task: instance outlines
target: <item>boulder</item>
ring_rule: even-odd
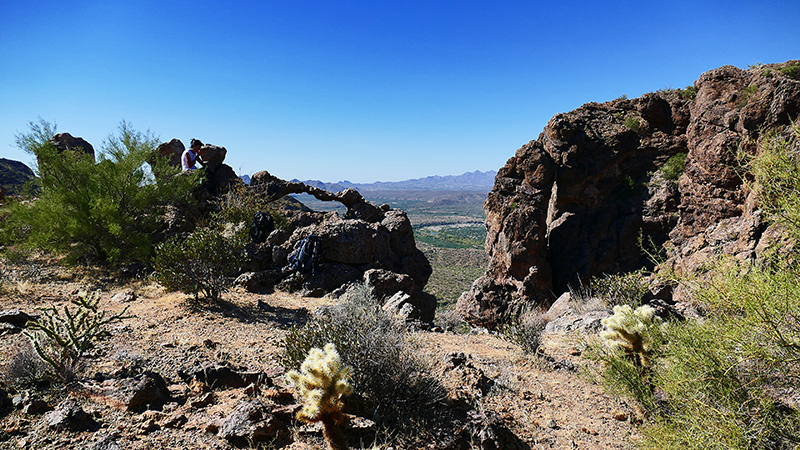
[[[23,163],[18,161],[11,160],[4,158],[0,158],[0,203],[4,203],[6,196],[22,194],[24,184],[36,178],[33,170]]]
[[[200,152],[201,150],[200,158],[205,168],[211,173],[216,172],[222,165],[227,154],[227,148],[214,145],[206,144],[201,147]]]
[[[381,208],[365,200],[357,191],[350,189],[334,194],[299,182],[287,182],[262,171],[253,175],[247,192],[272,200],[291,193],[308,193],[324,201],[339,201],[349,209],[343,218],[336,213],[322,213],[310,211],[283,211],[289,223],[284,227],[271,233],[266,242],[254,245],[251,254],[258,255],[259,267],[248,267],[248,273],[239,277],[236,283],[255,293],[278,283],[278,275],[284,288],[299,290],[303,295],[316,297],[333,293],[355,281],[364,280],[377,300],[382,302],[399,292],[407,294],[410,298],[397,305],[397,312],[404,308],[403,314],[426,323],[433,320],[436,307],[436,299],[423,291],[432,272],[429,261],[416,246],[412,226],[405,212],[388,208]],[[293,274],[287,267],[287,258],[304,238],[312,234],[320,237],[320,260],[315,270],[309,274]]]
[[[83,431],[87,430],[94,426],[94,423],[86,412],[82,408],[78,402],[71,398],[67,398],[58,405],[54,410],[49,412],[44,415],[43,420],[47,427],[56,430]]]
[[[155,155],[160,157],[167,158],[168,163],[170,166],[180,168],[181,166],[181,157],[186,148],[184,144],[178,139],[174,138],[167,142],[159,144],[155,151]],[[151,160],[147,161],[152,164]]]
[[[92,145],[82,138],[80,137],[74,137],[68,133],[59,133],[50,138],[50,143],[54,145],[58,152],[72,151],[90,156],[94,161],[95,155],[95,151]]]
[[[171,400],[170,394],[165,381],[158,373],[147,372],[139,376],[134,377],[118,378],[106,380],[99,384],[93,382],[83,383],[88,396],[94,401],[116,409],[139,412],[149,409],[158,409],[163,405]]]
[[[270,378],[264,372],[238,370],[231,367],[213,362],[208,361],[202,363],[195,367],[187,370],[179,370],[178,375],[188,384],[194,380],[199,381],[215,388],[236,388],[245,387],[251,384],[262,385],[267,385],[271,384]]]
[[[240,400],[234,408],[222,421],[217,435],[234,443],[255,443],[276,438],[283,428],[283,421],[273,415],[265,405],[257,400]]]

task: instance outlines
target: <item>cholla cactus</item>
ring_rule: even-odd
[[[613,308],[614,314],[602,320],[604,330],[600,332],[600,337],[606,340],[606,345],[612,348],[620,348],[644,368],[648,365],[650,352],[645,336],[648,330],[657,324],[658,318],[654,316],[655,311],[652,307],[645,305],[634,310],[628,305],[618,305]]]
[[[322,422],[324,427],[324,435],[329,446],[332,450],[346,449],[347,445],[340,428],[343,422],[344,417],[341,411],[343,407],[342,398],[352,393],[353,389],[349,382],[351,367],[342,367],[340,357],[333,343],[329,343],[324,346],[324,351],[313,347],[301,366],[301,372],[293,371],[287,372],[287,379],[295,386],[299,398],[305,406],[297,414],[297,419],[308,423]]]

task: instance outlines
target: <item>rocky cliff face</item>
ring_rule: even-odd
[[[658,246],[666,243],[672,267],[687,268],[683,258],[704,250],[713,240],[700,238],[725,219],[742,219],[735,227],[750,231],[748,242],[737,247],[752,254],[767,227],[757,218],[757,207],[741,180],[735,155],[753,151],[762,130],[787,125],[800,114],[800,65],[797,61],[761,66],[743,70],[728,65],[705,73],[688,89],[653,92],[636,99],[619,99],[602,104],[590,103],[568,113],[554,115],[539,138],[521,147],[498,172],[485,204],[487,235],[486,248],[491,260],[486,272],[458,301],[458,311],[473,325],[495,327],[516,315],[521,308],[549,302],[572,285],[589,282],[592,276],[634,270],[649,265],[638,244],[641,238]],[[672,156],[686,154],[685,169],[677,180],[670,180],[662,169]]]

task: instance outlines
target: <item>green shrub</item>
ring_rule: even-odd
[[[684,99],[689,100],[693,100],[695,99],[697,94],[697,89],[692,85],[688,85],[685,89],[679,90],[679,95]]]
[[[683,172],[685,168],[687,153],[681,152],[670,157],[660,169],[662,173],[667,180],[677,180]]]
[[[541,343],[541,337],[547,323],[545,316],[546,312],[538,307],[521,313],[514,320],[512,324],[506,325],[503,329],[503,336],[509,341],[517,345],[522,349],[524,353],[531,355],[536,355]]]
[[[28,203],[15,203],[9,206],[9,215],[0,225],[0,232],[7,241],[23,243],[29,247],[67,253],[67,262],[85,261],[112,264],[133,260],[148,260],[152,255],[153,247],[150,235],[160,227],[161,208],[178,200],[186,200],[198,181],[197,176],[170,176],[156,182],[145,168],[145,162],[152,152],[157,140],[150,134],[133,131],[127,123],[123,121],[116,136],[112,135],[104,142],[97,165],[94,159],[78,152],[69,151],[59,152],[50,142],[56,126],[41,120],[39,124],[31,123],[31,132],[17,136],[17,145],[36,156],[39,162],[37,170],[41,192],[37,201]],[[154,164],[160,167],[158,173],[177,173],[178,169],[168,168],[166,158],[157,158]]]
[[[630,116],[625,119],[624,126],[630,130],[634,130],[634,131],[638,130],[641,124],[641,123],[640,119],[632,116]]]
[[[277,205],[280,201],[268,202],[261,197],[251,194],[246,185],[236,185],[215,199],[219,210],[213,216],[213,222],[216,224],[245,224],[244,233],[249,233],[249,227],[253,220],[255,213],[259,211],[266,211],[271,215],[277,229],[286,229],[289,223],[288,219],[283,216],[279,211]]]
[[[800,65],[796,64],[786,66],[779,69],[780,72],[787,77],[796,78],[800,75]]]
[[[153,263],[155,271],[155,279],[168,290],[178,290],[188,294],[193,294],[196,300],[201,297],[213,301],[217,301],[230,283],[229,278],[241,269],[245,261],[244,248],[247,235],[232,229],[226,233],[218,229],[206,228],[198,228],[187,239],[173,238],[157,246]]]
[[[627,305],[636,308],[642,305],[644,296],[649,292],[649,287],[644,278],[645,272],[641,271],[610,275],[605,275],[601,278],[594,278],[591,283],[591,289],[594,295],[604,300],[605,304],[609,307],[617,305]]]
[[[757,85],[750,85],[743,89],[741,99],[737,104],[737,108],[743,108],[749,101],[753,94],[757,93],[759,86]]]
[[[620,183],[613,192],[614,196],[621,200],[627,199],[639,196],[642,192],[645,186],[629,175],[627,175],[622,179]]]
[[[665,338],[668,343],[661,357],[661,367],[655,377],[655,383],[668,402],[668,411],[643,430],[646,437],[646,448],[790,449],[800,443],[800,415],[797,410],[788,407],[781,393],[795,393],[800,369],[800,289],[796,283],[798,270],[786,267],[779,270],[766,270],[753,267],[743,275],[740,267],[719,268],[713,275],[712,281],[698,292],[698,299],[710,308],[710,315],[703,321],[690,321],[668,327]]]
[[[765,133],[759,146],[758,154],[749,161],[747,167],[754,178],[753,187],[758,194],[761,206],[768,214],[770,219],[785,226],[796,240],[800,240],[800,156],[800,127],[796,126],[791,127],[790,133],[780,133],[776,131]]]
[[[64,306],[63,312],[52,306],[38,309],[43,315],[36,321],[27,322],[27,330],[22,331],[29,339],[38,356],[49,365],[54,374],[64,381],[68,381],[73,375],[78,364],[85,353],[99,336],[103,333],[106,325],[118,322],[132,316],[126,316],[127,306],[121,313],[107,316],[105,312],[98,312],[99,292],[89,293],[82,292],[76,298],[71,301],[75,309]]]
[[[286,337],[282,364],[288,369],[298,369],[311,348],[319,348],[328,343],[334,344],[341,357],[342,364],[352,367],[353,371],[350,380],[355,391],[361,398],[366,409],[366,416],[375,421],[379,427],[398,434],[397,439],[418,443],[426,440],[426,433],[436,426],[446,423],[449,418],[446,402],[446,390],[431,373],[427,362],[420,357],[415,344],[410,339],[403,325],[383,311],[362,286],[340,304],[330,307],[323,315],[315,316],[301,327],[292,328]]]

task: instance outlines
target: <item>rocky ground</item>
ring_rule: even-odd
[[[316,308],[334,300],[299,297],[282,291],[268,294],[229,291],[218,304],[199,303],[182,294],[166,292],[156,284],[142,280],[121,284],[114,278],[68,270],[41,262],[3,267],[4,282],[0,300],[0,312],[17,309],[32,315],[40,305],[64,305],[81,290],[102,289],[99,309],[116,313],[126,308],[131,317],[108,327],[108,333],[91,351],[78,382],[54,389],[18,386],[26,338],[15,325],[2,324],[0,362],[7,399],[0,398],[0,449],[156,449],[319,448],[321,430],[299,424],[291,418],[296,408],[292,390],[285,384],[280,358],[283,338],[291,326],[302,323]],[[543,355],[533,358],[498,335],[474,330],[467,334],[416,330],[415,337],[454,397],[470,400],[484,423],[492,423],[505,434],[506,448],[626,449],[628,440],[636,438],[637,415],[631,404],[607,394],[584,373],[591,363],[581,355],[585,336],[571,330],[576,318],[561,318],[559,327],[544,336]],[[365,435],[363,448],[399,448],[390,437],[370,428],[370,422],[354,418],[349,440]],[[447,372],[458,354],[465,354],[457,376]],[[475,435],[472,448],[480,448],[480,436]]]

